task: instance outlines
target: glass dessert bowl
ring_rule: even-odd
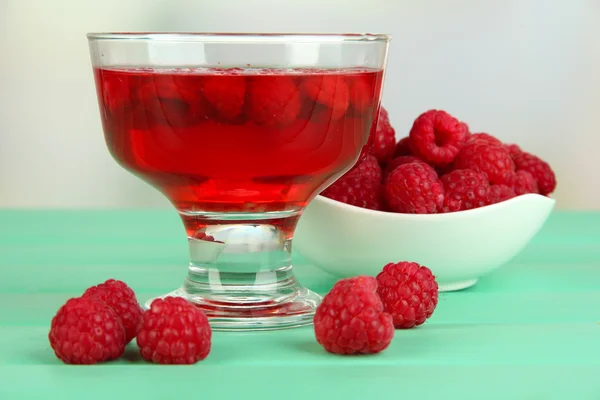
[[[313,198],[356,163],[376,124],[389,39],[388,35],[215,34],[195,33],[96,33],[88,35],[103,129],[108,149],[120,165],[164,194],[172,203],[181,217],[188,237],[190,260],[187,278],[182,287],[167,295],[184,297],[207,313],[214,330],[275,329],[310,324],[320,297],[299,284],[294,275],[291,263],[291,248],[295,227],[304,209]]]

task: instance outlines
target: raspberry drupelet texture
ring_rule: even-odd
[[[412,213],[416,214],[437,213],[441,208],[444,201],[443,187],[434,170],[430,166],[415,162],[401,165],[396,168],[387,178],[384,189],[384,195],[386,203],[392,211],[403,213]]]
[[[514,161],[517,171],[521,170],[529,172],[535,180],[540,194],[547,195],[551,193],[555,190],[557,182],[554,172],[548,163],[534,155],[523,151],[521,154],[515,156]]]
[[[377,282],[374,277],[364,276],[340,280],[323,299],[322,303],[317,308],[314,319],[314,330],[317,341],[329,352],[337,354],[364,354],[381,352],[389,346],[394,335],[394,328],[391,316],[383,311],[383,305],[377,294]]]
[[[351,177],[344,177],[339,179],[321,193],[325,197],[358,207],[376,210],[381,210],[383,205],[383,187],[380,182],[366,177]]]
[[[507,185],[501,184],[494,184],[496,185],[491,185],[490,190],[490,199],[489,204],[493,204],[501,202],[515,197],[516,195],[513,189]]]
[[[418,117],[414,122],[409,135],[409,142],[412,153],[430,164],[437,166],[449,165],[455,158],[467,140],[468,130],[466,125],[444,111],[438,110],[429,110]]]
[[[212,334],[208,319],[200,310],[182,298],[174,297],[167,297],[163,299],[157,299],[152,302],[150,309],[144,313],[142,326],[137,337],[137,341],[142,357],[146,360],[161,364],[193,364],[207,357],[210,351]]]
[[[520,195],[530,193],[538,193],[538,188],[537,183],[535,179],[532,174],[525,170],[518,170],[516,173],[515,183],[513,188],[516,195]]]
[[[487,133],[474,133],[467,138],[466,144],[470,144],[476,142],[485,143],[500,146],[504,145],[503,144],[500,140],[493,136]]]
[[[374,181],[381,182],[382,178],[382,171],[380,166],[376,158],[371,155],[367,155],[364,160],[344,175],[343,178],[352,177],[362,178],[366,178],[370,179]]]
[[[268,81],[248,79],[248,111],[251,118],[258,124],[269,126],[283,126],[288,125],[295,121],[300,112],[301,106],[301,100],[300,93],[292,78],[284,76],[279,77],[274,77]]]
[[[484,141],[476,141],[463,147],[455,159],[454,164],[454,169],[471,169],[485,174],[491,184],[504,184],[511,187],[514,183],[515,175],[515,165],[507,149],[503,146],[494,145]]]
[[[431,167],[427,163],[416,157],[412,156],[397,156],[388,163],[383,173],[384,183],[390,173],[394,171],[397,167],[404,164],[413,163],[420,163],[428,167]],[[431,168],[432,173],[436,171]]]
[[[134,291],[122,281],[110,279],[99,285],[89,288],[84,292],[83,297],[93,297],[102,301],[112,308],[120,319],[125,329],[126,336],[125,340],[127,344],[136,336],[141,324],[143,312],[136,298]]]
[[[101,300],[91,297],[70,298],[58,311],[52,320],[49,335],[50,344],[57,357],[67,364],[93,364],[118,358],[125,352],[125,331],[117,314]]]
[[[433,313],[438,303],[438,285],[430,269],[417,263],[403,261],[405,262],[391,263],[387,264],[377,276],[378,287],[377,292],[383,303],[385,311],[391,314],[396,328],[407,329],[423,324]]]
[[[410,138],[408,137],[404,137],[398,141],[395,147],[395,149],[393,157],[407,156],[412,155],[412,153],[410,149]]]
[[[390,122],[387,110],[381,106],[376,129],[375,136],[373,139],[373,145],[371,150],[371,154],[374,155],[381,164],[386,164],[393,157],[396,145],[395,136],[395,131]]]
[[[462,169],[460,170],[455,170],[445,175],[440,178],[444,188],[444,201],[443,212],[449,212],[467,210],[484,206],[489,204],[490,192],[490,186],[485,175],[470,169]]]

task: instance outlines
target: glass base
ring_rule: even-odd
[[[305,288],[297,285],[292,295],[279,296],[275,294],[270,297],[263,293],[247,294],[251,297],[255,297],[255,301],[244,304],[214,300],[211,294],[207,299],[196,291],[203,290],[194,283],[188,281],[179,289],[160,297],[173,296],[182,297],[198,307],[208,316],[211,327],[214,331],[265,330],[273,330],[298,327],[312,324],[315,311],[321,300],[319,295]],[[150,299],[144,304],[147,309],[154,299]]]
[[[267,330],[297,327],[311,324],[316,309],[321,299],[319,295],[301,286],[294,276],[291,263],[291,246],[293,234],[300,212],[294,211],[263,213],[213,213],[184,211],[179,209],[188,235],[190,262],[187,278],[181,288],[163,296],[178,296],[184,298],[198,307],[207,315],[214,330]],[[146,307],[150,306],[152,299],[146,303]]]

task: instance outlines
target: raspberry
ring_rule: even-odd
[[[333,120],[337,120],[343,116],[347,109],[349,104],[349,92],[348,85],[341,77],[333,75],[327,75],[319,77],[308,77],[300,85],[301,90],[311,99],[319,103],[324,105],[332,110],[331,117]]]
[[[484,206],[489,204],[490,186],[485,175],[470,169],[459,169],[442,176],[440,179],[443,185],[445,193],[444,200],[444,212],[450,212],[467,210]]]
[[[370,153],[375,156],[380,163],[387,163],[393,156],[395,149],[395,130],[391,125],[389,119],[388,112],[381,105],[375,135],[373,139],[373,145]]]
[[[383,303],[385,311],[391,314],[396,328],[405,329],[414,327],[422,324],[434,313],[438,300],[438,285],[430,269],[413,262],[404,262],[386,264],[383,269],[377,276],[378,287],[377,292]]]
[[[522,149],[517,145],[515,144],[506,144],[505,147],[513,160],[514,161],[517,156],[523,153]]]
[[[383,174],[384,182],[386,181],[389,174],[395,170],[399,166],[404,164],[413,163],[419,163],[426,166],[430,168],[431,171],[435,173],[435,170],[426,163],[420,159],[416,157],[412,156],[398,156],[393,159],[387,164]]]
[[[414,122],[409,135],[409,143],[413,154],[433,165],[446,165],[451,163],[455,158],[465,143],[468,134],[468,130],[466,124],[462,123],[448,113],[438,110],[430,110],[420,115]]]
[[[382,194],[383,188],[380,182],[366,177],[343,177],[339,179],[321,193],[324,196],[347,204],[369,209],[378,210],[382,210]]]
[[[489,134],[485,133],[475,133],[470,135],[467,139],[466,144],[470,144],[475,142],[479,142],[502,146],[503,144],[500,140]]]
[[[338,354],[360,354],[379,353],[388,347],[394,335],[394,328],[391,316],[383,311],[383,305],[377,294],[377,281],[371,276],[359,276],[338,281],[317,308],[314,318],[314,328],[316,339],[328,352]]]
[[[232,119],[239,115],[243,109],[246,91],[246,81],[244,76],[216,76],[214,77],[209,77],[204,81],[202,89],[204,96],[208,101],[217,111],[221,115],[229,119]]]
[[[382,178],[382,171],[380,166],[375,157],[371,155],[367,155],[364,160],[344,175],[344,178],[351,177],[362,177],[370,179],[377,182],[381,182]]]
[[[172,128],[183,128],[194,124],[209,115],[209,106],[199,90],[195,90],[179,80],[172,77],[157,75],[152,82],[147,83],[140,88],[139,95],[141,103],[144,108],[144,119],[150,118]]]
[[[472,169],[485,174],[491,184],[505,184],[509,186],[513,185],[515,177],[515,166],[507,150],[502,146],[492,145],[485,142],[476,141],[462,148],[456,158],[454,165],[454,169]]]
[[[528,193],[538,193],[538,188],[537,183],[535,179],[532,174],[524,170],[517,170],[516,177],[514,187],[513,186],[515,195],[520,195]]]
[[[410,138],[408,137],[404,137],[397,142],[394,153],[393,157],[407,156],[412,155],[409,142],[410,142]]]
[[[539,193],[543,195],[548,195],[554,191],[556,187],[556,178],[554,173],[549,164],[538,157],[532,154],[525,152],[516,156],[514,160],[517,170],[523,170],[529,172],[534,178],[538,187]]]
[[[120,319],[126,332],[125,342],[127,345],[137,334],[141,323],[143,312],[132,289],[127,286],[124,282],[118,280],[110,279],[99,285],[87,289],[84,293],[82,297],[93,297],[102,301],[114,311]]]
[[[441,207],[444,201],[443,187],[437,176],[432,173],[431,167],[418,163],[410,163],[398,166],[387,178],[384,190],[384,196],[391,210],[402,213],[415,213],[419,214],[432,213],[436,213]]]
[[[349,95],[350,103],[353,107],[358,113],[362,113],[369,109],[372,105],[373,92],[373,88],[367,80],[365,79],[356,78],[351,80],[352,83],[349,87]]]
[[[162,299],[157,299],[152,302],[150,309],[144,313],[142,327],[136,339],[142,356],[146,360],[161,364],[193,364],[207,357],[210,351],[212,332],[207,317],[196,307],[182,298],[174,297],[166,297]]]
[[[125,331],[117,314],[103,302],[95,298],[87,298],[81,297],[69,299],[58,311],[52,320],[49,335],[50,344],[57,357],[67,364],[93,364],[118,358],[125,352]]]
[[[251,117],[256,123],[269,126],[280,125],[287,125],[293,122],[298,117],[301,107],[300,94],[292,78],[284,76],[272,76],[268,77],[260,77],[249,80],[248,86],[249,112]]]
[[[513,189],[507,185],[501,184],[491,185],[490,192],[490,199],[489,204],[493,204],[507,200],[515,197],[516,195]]]

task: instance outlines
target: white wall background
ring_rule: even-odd
[[[383,101],[400,136],[404,136],[418,114],[430,108],[443,108],[469,123],[474,130],[485,130],[507,141],[514,141],[551,162],[558,176],[557,207],[571,209],[600,209],[600,184],[599,173],[600,141],[600,0],[303,0],[298,2],[258,0],[169,1],[153,0],[0,0],[0,207],[149,207],[169,205],[156,191],[119,168],[105,149],[98,113],[85,33],[89,31],[224,31],[373,32],[393,34]]]

